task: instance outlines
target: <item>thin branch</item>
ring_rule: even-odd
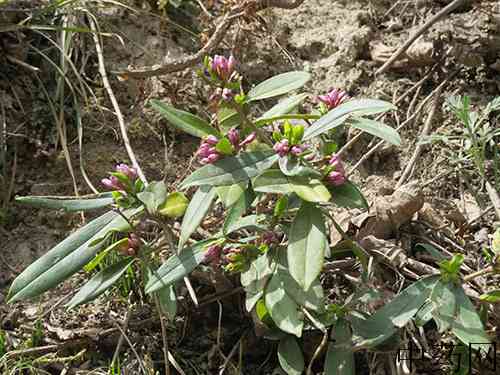
[[[109,82],[105,68],[101,42],[98,35],[97,29],[98,27],[96,22],[89,14],[89,23],[93,32],[92,34],[94,41],[98,59],[99,71],[101,75],[104,86],[112,103],[120,128],[124,144],[128,155],[141,180],[147,185],[147,181],[145,176],[137,161],[136,157],[130,144],[123,116],[116,98]]]
[[[127,69],[120,71],[113,71],[112,74],[120,76],[126,79],[129,78],[139,79],[162,75],[183,70],[200,62],[206,55],[210,54],[218,47],[236,19],[247,14],[251,11],[257,12],[269,8],[294,9],[302,4],[305,0],[260,0],[248,1],[248,0],[235,6],[227,13],[223,16],[222,21],[217,25],[213,34],[204,47],[194,54],[185,58],[174,61],[161,65],[136,69]]]
[[[386,72],[393,63],[404,54],[407,49],[425,32],[434,24],[444,17],[448,14],[455,10],[463,4],[466,0],[455,0],[448,5],[431,18],[414,33],[384,64],[377,70],[375,74],[378,75]]]

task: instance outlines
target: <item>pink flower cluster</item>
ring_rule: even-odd
[[[133,256],[137,255],[139,248],[140,250],[141,244],[142,244],[140,239],[136,234],[132,233],[130,233],[128,237],[126,242],[120,247],[120,252],[124,255]]]
[[[211,61],[210,68],[214,74],[215,73],[220,80],[224,81],[228,81],[235,69],[236,63],[235,57],[231,56],[228,58],[219,55],[215,55]]]
[[[339,156],[335,155],[333,155],[328,163],[335,169],[329,173],[327,177],[328,182],[332,184],[332,185],[339,186],[345,183],[346,181],[345,170],[343,166],[342,162]]]
[[[128,166],[128,165],[122,163],[115,166],[115,171],[123,174],[129,178],[131,182],[135,181],[138,176],[136,169]],[[101,183],[107,188],[113,190],[124,190],[125,187],[116,176],[111,176],[108,178],[101,179]]]
[[[289,152],[293,154],[294,155],[298,155],[302,153],[307,149],[307,145],[301,144],[303,145],[294,145],[290,147],[288,139],[282,139],[282,140],[274,144],[273,148],[276,153],[281,157],[282,157],[286,156]]]
[[[322,102],[327,106],[328,110],[330,110],[338,106],[346,101],[350,98],[346,92],[342,90],[334,89],[327,93],[328,94],[318,96],[318,100]]]
[[[216,146],[219,140],[216,136],[210,135],[203,140],[197,152],[201,164],[209,164],[215,162],[221,158],[222,154],[217,151]],[[236,152],[255,140],[257,134],[253,133],[249,134],[243,141],[240,141],[240,135],[238,129],[233,128],[228,131],[226,136]]]
[[[222,248],[223,247],[219,244],[215,244],[208,247],[208,248],[205,252],[202,262],[202,263],[206,264],[210,264],[214,266],[217,266],[221,264]]]

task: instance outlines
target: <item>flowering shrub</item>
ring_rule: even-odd
[[[298,109],[307,98],[308,94],[294,94],[280,101],[264,113],[256,116],[254,104],[263,100],[282,96],[301,88],[311,78],[307,72],[291,72],[274,76],[245,92],[234,57],[215,56],[204,61],[204,68],[200,75],[211,87],[210,99],[215,117],[211,122],[153,99],[151,103],[174,127],[201,139],[196,155],[199,165],[179,186],[180,190],[195,190],[189,203],[181,192],[168,193],[164,183],[156,182],[146,186],[139,180],[134,169],[121,164],[102,183],[111,193],[89,199],[59,200],[32,197],[20,198],[26,202],[45,207],[59,207],[77,211],[109,206],[113,209],[84,226],[26,269],[13,283],[9,296],[10,302],[39,295],[75,273],[88,263],[101,259],[115,249],[123,256],[122,260],[100,271],[67,304],[71,307],[90,301],[112,286],[137,261],[145,268],[145,293],[175,306],[175,285],[197,267],[204,265],[211,272],[226,272],[239,275],[246,294],[245,305],[248,312],[253,311],[267,328],[266,337],[279,340],[278,356],[283,369],[290,374],[301,374],[304,368],[304,359],[297,340],[305,330],[316,329],[326,332],[333,327],[325,364],[325,374],[354,374],[354,351],[371,348],[394,339],[398,327],[403,327],[425,306],[431,303],[423,320],[433,318],[452,330],[463,342],[488,342],[479,317],[469,315],[466,322],[474,331],[473,341],[463,329],[465,322],[453,323],[437,302],[454,296],[456,306],[470,307],[470,302],[455,281],[462,260],[458,258],[442,262],[442,277],[435,275],[424,278],[412,285],[373,315],[366,314],[366,301],[371,290],[359,290],[341,305],[328,304],[319,278],[326,257],[340,257],[347,252],[358,259],[362,267],[362,279],[368,281],[372,272],[372,262],[364,250],[344,233],[342,247],[329,246],[329,228],[340,228],[331,213],[334,206],[367,209],[367,204],[360,190],[349,179],[331,136],[333,130],[341,126],[352,126],[399,146],[400,140],[396,130],[366,117],[395,109],[391,104],[380,100],[349,98],[345,91],[335,90],[318,97],[319,105],[306,113]],[[171,256],[156,270],[155,241],[146,241],[137,229],[145,218],[157,221],[170,241]],[[209,228],[210,237],[200,241],[188,241],[216,203],[224,208],[225,216],[221,228]],[[176,244],[171,220],[184,215]]]

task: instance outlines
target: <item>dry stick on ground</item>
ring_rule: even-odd
[[[111,363],[109,367],[113,369],[118,359],[121,348],[123,344],[124,338],[124,334],[121,334],[118,341],[113,357]],[[132,306],[130,303],[130,294],[129,296],[129,304],[124,321],[123,326],[123,331],[126,331],[132,314]]]
[[[417,144],[414,151],[401,176],[395,188],[396,189],[402,186],[405,182],[411,175],[413,169],[424,147],[425,146],[416,139]],[[423,139],[425,137],[429,135],[433,120],[435,116],[437,109],[441,102],[440,96],[441,94],[441,90],[435,93],[435,98],[430,112],[427,118],[421,133],[419,139]]]
[[[227,13],[223,16],[222,21],[217,25],[213,34],[204,47],[194,54],[185,58],[167,63],[162,65],[137,69],[128,69],[120,71],[114,71],[113,74],[121,76],[124,78],[131,78],[138,79],[162,75],[183,70],[200,62],[207,55],[211,53],[217,48],[236,19],[246,14],[247,11],[260,11],[269,8],[294,9],[302,4],[304,0],[248,0],[235,6]]]
[[[98,58],[99,71],[103,81],[103,85],[106,90],[114,108],[115,114],[118,120],[124,144],[128,155],[141,180],[147,185],[147,181],[145,176],[137,161],[136,157],[130,144],[123,116],[116,98],[109,82],[105,68],[103,54],[101,45],[101,41],[99,37],[97,23],[92,16],[88,15],[89,23],[91,27],[92,33]]]
[[[490,199],[492,203],[496,213],[498,219],[500,220],[500,198],[499,194],[494,187],[489,183],[491,182],[486,181],[486,189],[488,193]]]
[[[452,73],[435,89],[423,100],[413,115],[396,128],[396,130],[400,130],[413,120],[424,107],[437,92],[441,90],[456,74],[458,74],[459,70],[457,70]],[[382,140],[374,146],[356,163],[354,167],[349,170],[348,175],[350,175],[355,170],[373,154],[380,146],[384,144],[385,141]]]
[[[455,0],[448,5],[431,18],[414,33],[384,64],[377,70],[375,74],[378,75],[384,73],[397,59],[401,57],[408,48],[425,32],[434,24],[447,15],[465,3],[465,0]]]
[[[161,327],[161,331],[163,344],[163,352],[165,364],[165,373],[166,375],[170,375],[170,369],[168,357],[169,348],[168,347],[168,341],[166,333],[166,327],[165,325],[163,312],[160,305],[159,298],[157,294],[155,294],[154,297],[156,308],[159,315]]]

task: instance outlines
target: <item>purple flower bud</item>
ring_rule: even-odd
[[[101,182],[106,188],[114,190],[123,190],[124,188],[116,176],[110,176],[109,178],[105,178],[101,180]]]
[[[140,248],[142,243],[140,239],[136,234],[132,233],[128,235],[128,248],[136,249],[136,250]]]
[[[207,158],[210,164],[211,163],[216,162],[218,159],[219,161],[220,155],[216,153],[212,153],[214,154],[210,154]]]
[[[292,146],[291,151],[292,154],[297,155],[301,154],[305,149],[306,147],[302,145],[294,145],[296,146]]]
[[[231,89],[225,88],[224,88],[222,92],[222,98],[227,101],[231,99],[234,95],[234,94]]]
[[[287,139],[283,139],[275,144],[273,147],[274,151],[281,157],[285,156],[288,153],[289,149],[289,142]]]
[[[348,100],[349,98],[348,94],[344,91],[342,90],[334,89],[327,93],[328,94],[318,96],[318,100],[324,103],[327,107],[330,110],[338,106]]]
[[[265,232],[262,236],[262,243],[267,245],[271,245],[275,243],[279,242],[279,240],[277,236],[274,232],[268,231],[269,232]]]
[[[333,154],[329,162],[329,163],[333,168],[334,166],[335,171],[345,174],[345,170],[341,159],[337,154]]]
[[[236,63],[236,61],[232,55],[228,60],[225,56],[215,55],[212,60],[210,66],[211,70],[217,75],[220,80],[224,81],[228,81],[234,71]]]
[[[206,264],[209,263],[216,265],[220,263],[222,248],[220,245],[212,245],[208,247],[208,248],[205,252],[202,262]]]
[[[131,180],[135,180],[137,177],[137,172],[135,168],[132,168],[125,164],[121,163],[121,164],[116,165],[115,170],[125,175]]]
[[[213,135],[210,135],[206,137],[205,142],[209,144],[210,145],[216,145],[218,142],[219,141],[217,137]]]
[[[210,164],[210,160],[207,158],[202,158],[200,161],[200,162],[202,165],[209,164]]]
[[[255,140],[256,138],[256,134],[257,133],[253,132],[247,136],[239,145],[239,147],[243,147],[249,144]]]
[[[232,128],[227,132],[227,137],[233,146],[233,147],[237,148],[239,143],[239,138],[240,138],[238,129]]]
[[[340,172],[336,171],[331,171],[327,178],[329,183],[333,184],[331,185],[339,186],[345,183],[346,182],[346,178],[344,174]]]

